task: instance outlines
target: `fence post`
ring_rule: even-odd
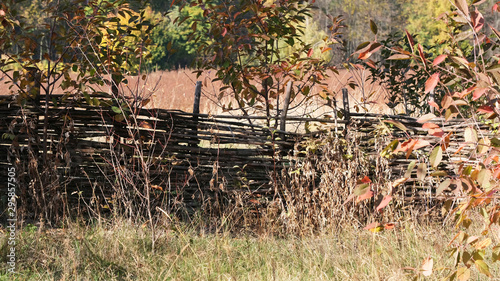
[[[194,126],[193,133],[199,144],[199,140],[197,139],[198,135],[198,122],[200,110],[200,102],[201,94],[202,82],[197,80],[195,90],[195,94],[193,108],[193,116]],[[197,144],[193,144],[192,146],[197,146]]]
[[[343,97],[344,115],[344,120],[346,121],[344,131],[344,135],[347,135],[349,123],[350,123],[351,116],[350,115],[350,111],[348,95],[348,90],[345,88],[343,88],[342,91]]]
[[[291,95],[291,91],[293,83],[292,81],[289,81],[286,87],[285,94],[285,98],[283,106],[283,110],[281,114],[280,121],[280,130],[282,131],[286,131],[286,118],[290,100]]]
[[[346,88],[343,88],[342,91],[343,97],[344,115],[344,120],[346,120],[348,124],[349,122],[351,117],[350,114],[348,94],[348,92]]]

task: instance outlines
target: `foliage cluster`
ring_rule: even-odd
[[[484,1],[475,1],[471,7],[465,0],[454,0],[453,10],[444,17],[447,27],[450,31],[441,53],[433,57],[407,32],[406,37],[407,49],[397,46],[384,46],[391,54],[386,60],[409,60],[403,66],[412,65],[416,72],[427,77],[420,93],[427,94],[437,90],[442,91],[442,95],[438,100],[430,99],[423,100],[437,115],[430,113],[421,116],[418,121],[437,142],[426,159],[430,165],[428,171],[425,163],[412,163],[408,168],[408,175],[416,166],[424,171],[425,177],[434,177],[438,184],[435,195],[446,195],[444,212],[453,215],[458,232],[450,242],[450,255],[455,262],[448,279],[469,280],[473,268],[491,278],[490,264],[500,260],[500,244],[490,235],[499,224],[498,197],[500,173],[499,144],[496,132],[499,114],[498,102],[500,77],[497,53],[499,45],[500,34],[494,26],[487,24],[483,15],[476,7]],[[409,155],[415,150],[431,145],[427,141],[416,138],[403,141],[397,140],[388,147],[395,153],[401,151]],[[418,275],[430,276],[433,271],[433,261],[430,257],[424,261],[423,266],[415,271]],[[442,170],[442,162],[455,159],[453,175]],[[458,130],[446,133],[442,130],[442,126],[455,121]],[[367,60],[373,50],[368,47],[360,50],[359,58]],[[380,224],[375,223],[366,227],[373,231],[381,231]],[[493,13],[499,13],[498,3],[491,8]],[[476,222],[482,224],[482,230],[472,226]],[[399,183],[409,180],[406,176],[393,184]],[[370,46],[383,46],[377,42],[371,42]],[[368,62],[371,66],[376,67],[372,62]],[[459,142],[458,148],[453,147]]]

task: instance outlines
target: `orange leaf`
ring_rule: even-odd
[[[375,52],[379,50],[382,46],[381,44],[377,42],[372,42],[374,43],[370,43],[366,48],[362,49],[358,59],[364,60],[368,58]]]
[[[436,124],[432,123],[424,123],[422,126],[423,129],[435,129],[440,127]]]
[[[439,79],[440,73],[435,73],[426,81],[425,86],[425,93],[428,93],[434,90],[434,89],[437,85],[439,81]]]
[[[362,179],[361,179],[359,183],[371,183],[371,181],[368,176],[366,176]]]
[[[438,110],[439,110],[439,105],[434,101],[429,101],[428,104]]]
[[[473,98],[472,100],[474,101],[478,99],[485,94],[488,89],[489,88],[478,88],[474,91]]]
[[[322,53],[332,50],[332,48],[328,47],[327,47],[323,49],[322,52]]]
[[[387,206],[392,199],[392,196],[391,195],[387,195],[387,197],[386,195],[378,206],[377,205],[376,211],[378,211],[378,212],[382,209]]]
[[[400,151],[405,152],[409,151],[410,150],[414,150],[430,145],[430,143],[429,142],[424,140],[411,139],[403,143],[396,149],[395,149],[393,153],[396,153]]]
[[[445,60],[447,56],[446,54],[441,54],[443,55],[440,55],[434,59],[433,64],[435,66],[436,66]]]
[[[394,223],[386,223],[385,225],[384,223],[384,228],[387,230],[392,229],[396,226],[395,225]]]
[[[307,54],[308,57],[311,57],[313,53],[313,49],[312,48],[310,49],[309,50]]]
[[[362,229],[366,230],[370,230],[376,228],[380,226],[380,223],[376,222],[374,222],[369,224]]]

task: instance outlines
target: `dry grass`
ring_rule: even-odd
[[[195,231],[189,226],[165,223],[158,230],[155,252],[151,251],[150,228],[132,225],[126,221],[117,220],[112,223],[97,223],[89,227],[72,222],[60,229],[40,229],[30,226],[19,233],[16,247],[18,258],[16,280],[295,280],[411,280],[411,276],[401,268],[409,266],[419,268],[424,258],[429,256],[435,259],[436,268],[450,264],[450,259],[442,258],[447,242],[454,231],[438,225],[425,225],[405,224],[391,231],[375,234],[357,229],[346,224],[339,234],[323,233],[316,236],[301,238],[294,237],[276,238],[271,236],[235,235],[226,232],[211,234]],[[438,269],[434,275],[426,280],[438,280],[446,274]],[[6,235],[2,233],[2,258],[5,252]],[[486,280],[475,273],[471,280]],[[499,272],[498,264],[492,271]]]

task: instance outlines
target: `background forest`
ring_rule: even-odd
[[[398,0],[317,0],[312,11],[313,16],[305,21],[304,33],[301,39],[310,44],[318,44],[327,34],[332,23],[327,16],[343,16],[346,27],[337,39],[342,43],[342,47],[337,46],[325,54],[333,65],[341,63],[352,54],[361,43],[374,39],[368,23],[372,20],[377,26],[379,40],[383,40],[390,35],[402,37],[405,29],[409,31],[419,43],[425,46],[441,46],[450,31],[446,26],[445,22],[436,20],[452,9],[452,3],[447,0],[430,0],[420,1]],[[151,56],[146,59],[147,70],[170,70],[180,68],[191,67],[196,56],[200,42],[211,40],[207,34],[198,29],[197,35],[192,35],[192,24],[194,20],[203,20],[200,6],[186,7],[180,12],[176,1],[150,0],[145,13],[146,18],[158,24],[149,36],[152,41],[150,52]],[[47,1],[39,0],[23,0],[17,2],[20,12],[28,23],[39,35],[40,43],[47,39],[43,36],[47,31],[45,27],[47,19],[43,12]],[[484,13],[485,20],[494,26],[498,26],[500,19],[497,13]],[[132,9],[139,7],[140,1],[129,1]],[[477,7],[487,10],[488,0]],[[283,48],[282,52],[288,54],[294,51],[289,48]],[[181,23],[177,22],[178,17],[185,20]],[[201,36],[199,40],[194,40],[197,36]]]

